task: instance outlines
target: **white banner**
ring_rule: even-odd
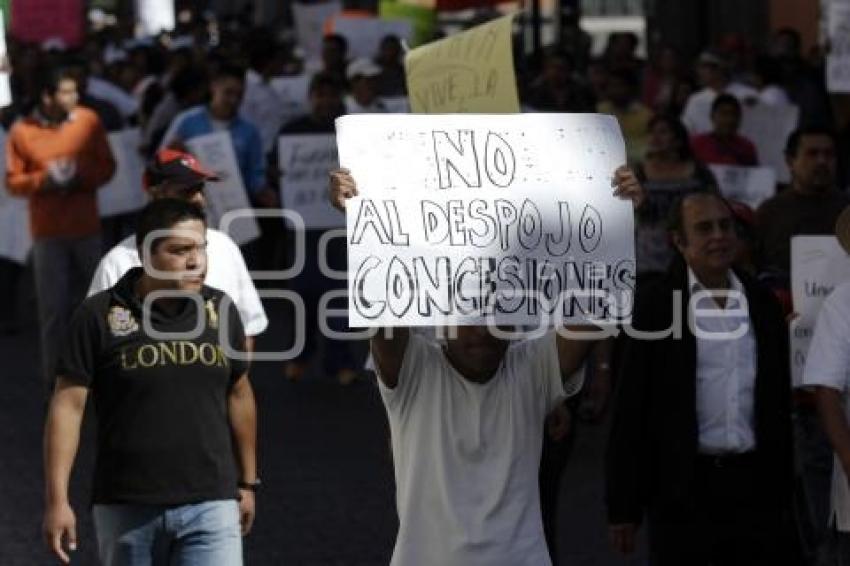
[[[413,27],[411,22],[407,20],[384,20],[377,18],[363,18],[335,17],[334,22],[334,32],[345,37],[348,42],[348,54],[350,58],[374,58],[377,54],[381,40],[388,35],[394,35],[409,44],[413,39]]]
[[[742,202],[755,209],[764,201],[776,194],[776,172],[771,167],[745,167],[713,164],[709,166],[717,181],[721,192],[726,198]]]
[[[175,10],[174,0],[136,0],[136,12],[138,29],[137,34],[143,37],[155,36],[164,31],[173,31],[176,25]]]
[[[241,175],[229,132],[218,132],[194,138],[185,143],[189,149],[205,167],[212,169],[221,180],[214,182],[207,182],[205,193],[207,204],[208,226],[224,230],[237,244],[241,245],[256,239],[260,236],[259,226],[255,218],[247,213],[241,218],[232,222],[227,226],[221,226],[221,219],[226,213],[237,210],[251,211],[251,207]]]
[[[625,163],[624,141],[614,117],[589,114],[535,114],[489,115],[460,114],[454,115],[350,115],[336,121],[340,164],[351,171],[360,193],[347,204],[349,323],[354,326],[426,326],[486,324],[489,315],[498,324],[533,324],[601,318],[629,320],[634,282],[634,219],[631,203],[612,196],[611,178],[616,168]]]
[[[32,242],[29,218],[28,199],[11,196],[7,191],[5,183],[6,173],[6,159],[0,159],[0,257],[6,258],[19,263],[25,263],[28,254],[32,246]],[[7,136],[5,130],[0,129],[0,148],[5,148]]]
[[[300,115],[309,113],[309,88],[310,76],[306,75],[276,77],[271,81],[271,85],[280,98],[281,102],[281,106],[280,111],[282,116],[281,125],[284,125],[290,120]]]
[[[109,134],[109,143],[116,162],[116,172],[108,184],[100,188],[97,193],[98,209],[101,217],[105,217],[132,212],[140,209],[145,206],[147,199],[143,189],[142,178],[144,170],[143,158],[139,151],[141,143],[141,136],[139,128],[135,128]]]
[[[829,41],[830,47],[826,64],[826,79],[828,91],[836,93],[850,93],[850,2],[834,0],[829,5],[828,17]]]
[[[342,11],[342,4],[338,1],[323,2],[308,4],[298,2],[292,3],[292,9],[295,25],[296,43],[305,51],[305,59],[309,61],[319,60],[321,56],[322,42],[324,35],[324,25],[327,20]]]
[[[790,182],[790,174],[785,159],[785,148],[788,137],[797,127],[799,115],[799,107],[792,105],[772,105],[757,103],[753,105],[743,104],[743,112],[740,133],[752,141],[756,146],[760,165],[771,167],[776,173],[777,182],[786,183]]]
[[[791,267],[793,306],[798,316],[792,323],[790,330],[792,383],[796,388],[801,385],[806,356],[813,334],[822,303],[835,287],[850,279],[850,258],[838,243],[834,236],[794,236],[791,242]]]
[[[281,174],[280,185],[280,197],[284,207],[299,213],[303,219],[306,229],[318,229],[339,228],[345,226],[345,216],[331,205],[328,198],[328,172],[338,167],[338,159],[335,135],[329,134],[306,134],[304,135],[285,135],[280,137],[278,143],[278,155]]]

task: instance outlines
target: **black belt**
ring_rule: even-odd
[[[756,453],[753,451],[743,453],[709,454],[698,454],[697,459],[698,465],[712,469],[731,469],[747,467],[752,465],[756,460]]]

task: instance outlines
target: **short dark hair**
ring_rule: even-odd
[[[198,220],[206,224],[206,217],[202,209],[194,204],[183,200],[170,198],[154,199],[141,210],[137,220],[136,236],[136,246],[140,250],[146,239],[150,234],[158,230],[168,230],[178,223],[187,220]],[[151,244],[151,251],[154,251],[162,238],[156,238]]]
[[[718,111],[721,106],[730,106],[734,107],[738,114],[741,114],[742,110],[741,104],[735,96],[727,93],[724,93],[717,96],[712,105],[711,110],[711,115]]]
[[[335,34],[330,34],[324,37],[323,42],[326,43],[336,43],[340,50],[345,54],[348,52],[348,41],[346,37],[342,35],[334,33]]]
[[[245,79],[245,69],[238,65],[227,62],[222,64],[216,69],[212,78],[212,83],[219,80],[232,78],[244,83]]]
[[[786,157],[791,158],[796,157],[799,147],[804,136],[825,136],[830,138],[835,146],[837,143],[837,138],[834,130],[826,126],[815,125],[801,127],[794,130],[789,136],[786,143],[785,152]]]
[[[72,80],[77,84],[79,80],[78,75],[73,68],[66,66],[58,66],[46,68],[39,72],[38,89],[39,96],[46,94],[52,96],[56,94],[59,89],[60,83],[64,80]]]
[[[672,234],[677,234],[684,239],[686,239],[683,214],[684,204],[688,199],[696,197],[712,197],[717,199],[725,205],[729,211],[731,216],[735,217],[734,211],[725,197],[713,188],[706,187],[687,192],[675,200],[669,211],[667,222],[667,231]]]
[[[332,74],[325,72],[319,72],[313,76],[309,84],[308,93],[312,94],[320,89],[325,87],[332,88],[342,94],[344,88],[339,79]]]
[[[648,130],[652,130],[657,124],[662,123],[666,124],[671,130],[679,146],[679,158],[684,161],[693,159],[693,154],[690,142],[690,135],[687,129],[677,115],[664,113],[662,114],[656,114],[650,121],[648,125]]]

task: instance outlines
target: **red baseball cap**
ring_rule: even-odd
[[[148,163],[143,176],[143,185],[145,189],[167,182],[177,185],[193,186],[206,181],[214,181],[219,179],[217,175],[205,169],[196,158],[190,153],[170,148],[165,148],[158,151],[152,160]]]

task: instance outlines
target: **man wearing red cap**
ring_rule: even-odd
[[[263,332],[269,322],[238,246],[224,233],[212,228],[207,228],[208,255],[211,259],[205,282],[210,286],[222,290],[232,298],[239,312],[250,344],[252,337]],[[204,188],[206,180],[216,180],[215,176],[204,169],[195,157],[188,153],[171,149],[163,149],[158,152],[145,171],[143,184],[152,199],[175,198],[188,201],[201,207],[205,206]],[[100,261],[88,292],[89,296],[113,286],[130,269],[141,265],[134,236],[130,236],[116,246]]]

